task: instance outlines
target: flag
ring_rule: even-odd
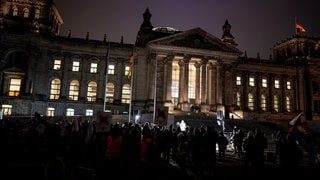
[[[288,132],[289,134],[294,132],[295,131],[302,132],[304,131],[302,127],[301,126],[301,120],[299,118],[302,116],[303,112],[301,112],[290,121],[289,120],[289,125]]]
[[[132,71],[134,63],[134,57],[133,50],[129,60],[129,66],[128,75],[128,79],[131,79],[132,73],[133,69]]]
[[[301,113],[300,113],[292,119],[289,123],[290,126],[291,124],[291,126],[295,124],[296,122],[300,117],[303,113],[302,111]]]
[[[306,32],[306,30],[299,21],[296,20],[295,24],[296,30],[297,33]]]
[[[316,156],[316,149],[311,130],[306,120],[301,120],[300,117],[303,113],[300,113],[300,114],[293,118],[289,123],[288,135],[289,135],[306,151],[310,160],[314,162],[315,162]]]
[[[300,118],[303,113],[302,111],[301,113],[294,117],[289,123],[288,134],[289,134],[294,137],[297,141],[301,141],[305,136],[307,134],[310,132],[310,129],[306,121],[305,120],[301,120]]]

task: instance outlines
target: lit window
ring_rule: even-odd
[[[267,100],[265,95],[261,95],[261,108],[264,112],[265,111],[267,110]]]
[[[109,103],[113,103],[114,99],[114,93],[115,89],[114,88],[114,84],[110,83],[108,83],[106,89],[106,102]]]
[[[72,70],[72,71],[77,72],[80,70],[80,62],[78,61],[73,61]]]
[[[249,93],[248,96],[248,107],[250,110],[254,110],[254,97],[252,93]]]
[[[55,110],[56,109],[52,107],[48,107],[46,113],[47,116],[50,117],[54,117]]]
[[[50,95],[50,99],[56,100],[59,99],[60,95],[60,93],[61,81],[58,79],[53,79],[51,82]]]
[[[60,70],[61,68],[61,60],[57,59],[54,60],[53,69],[56,70]]]
[[[128,76],[130,68],[130,67],[126,65],[125,68],[125,76]]]
[[[87,94],[87,101],[93,102],[96,101],[97,89],[97,83],[95,82],[90,82],[88,83]]]
[[[76,80],[74,80],[70,82],[69,91],[69,100],[74,100],[74,101],[78,100],[79,90],[79,82]]]
[[[108,66],[108,74],[113,75],[115,74],[115,66],[111,64],[109,65]],[[129,66],[128,65],[128,67],[129,67]]]
[[[90,73],[97,73],[97,69],[98,65],[97,63],[91,63],[90,69]]]
[[[288,96],[286,96],[286,108],[287,112],[291,112],[291,98]]]
[[[74,116],[74,109],[70,108],[67,108],[66,112],[66,116]]]
[[[280,81],[279,80],[275,80],[275,88],[278,89],[280,88]]]
[[[291,82],[289,81],[287,81],[287,88],[288,90],[292,89],[291,84]]]
[[[278,96],[274,95],[273,98],[274,96],[273,100],[274,104],[274,110],[277,112],[279,112],[279,101]]]
[[[262,78],[262,87],[264,87],[264,88],[268,87],[267,83],[267,79],[266,78]]]
[[[91,109],[86,109],[85,115],[88,116],[93,116],[93,110]]]
[[[15,5],[13,8],[13,14],[11,15],[15,16],[18,16],[18,9]]]
[[[35,19],[39,19],[40,17],[40,10],[39,9],[35,9],[35,13],[34,17]]]
[[[241,96],[239,92],[237,92],[237,93],[236,97],[237,95],[236,100],[236,105],[239,107],[241,107]]]
[[[121,102],[125,104],[130,104],[130,86],[129,84],[125,84],[122,89],[122,98]]]
[[[236,78],[236,85],[241,85],[242,84],[241,79],[240,75],[239,77],[238,75]]]
[[[2,109],[3,115],[8,116],[10,116],[12,113],[12,105],[4,104],[2,104]]]
[[[195,93],[196,89],[195,91],[196,85],[196,69],[195,64],[191,63],[189,65],[189,76],[188,81],[189,79],[188,86],[188,98],[191,99],[195,99],[195,95],[196,91]],[[201,76],[201,73],[200,74]]]
[[[10,79],[9,89],[8,96],[18,96],[20,93],[21,79]]]
[[[28,8],[24,8],[23,12],[23,16],[24,18],[28,18],[29,16],[29,9]]]
[[[255,86],[255,82],[254,79],[255,81],[254,77],[249,77],[249,86]]]

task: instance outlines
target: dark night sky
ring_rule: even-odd
[[[306,30],[306,35],[311,36],[320,37],[320,17],[319,2],[315,0],[218,0],[54,0],[64,21],[60,34],[66,36],[70,28],[73,37],[85,38],[87,32],[90,32],[90,39],[101,40],[106,32],[109,40],[119,43],[122,35],[124,38],[124,43],[130,43],[134,45],[137,33],[143,20],[143,14],[147,7],[152,15],[151,22],[154,27],[163,26],[168,26],[183,31],[199,27],[220,39],[222,35],[222,27],[226,19],[231,25],[231,32],[234,37],[240,51],[247,51],[248,57],[256,57],[259,52],[261,58],[268,58],[271,53],[270,48],[275,44],[280,41],[290,37],[295,34],[295,18],[297,18]]]

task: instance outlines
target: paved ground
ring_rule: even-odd
[[[232,179],[237,178],[242,179],[246,178],[247,179],[269,179],[267,178],[274,179],[284,178],[286,179],[290,177],[294,178],[301,177],[305,178],[306,177],[313,177],[320,174],[319,172],[320,166],[312,166],[305,162],[296,167],[281,167],[276,163],[271,162],[267,162],[261,167],[249,167],[245,166],[244,162],[235,157],[232,153],[227,153],[226,158],[223,162],[218,160],[213,174],[203,173],[198,173],[194,171],[192,167],[189,167],[187,172],[189,176],[196,178],[194,179],[203,180],[216,178],[221,179]]]

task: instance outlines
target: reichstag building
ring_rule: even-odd
[[[217,37],[199,28],[182,31],[169,27],[157,27],[152,25],[151,11],[147,8],[143,14],[142,21],[134,44],[127,44],[120,38],[119,42],[110,42],[106,34],[101,40],[90,39],[90,34],[83,38],[73,37],[71,30],[67,36],[58,35],[63,21],[53,1],[33,0],[16,1],[12,0],[1,0],[0,17],[0,97],[1,118],[31,118],[36,112],[48,118],[75,117],[95,120],[101,112],[111,114],[113,119],[140,122],[151,120],[156,123],[165,125],[180,117],[200,118],[207,119],[223,118],[227,119],[279,121],[291,119],[299,113],[304,112],[302,118],[312,121],[320,120],[320,70],[320,39],[303,34],[296,34],[275,44],[271,49],[272,53],[268,59],[260,59],[259,54],[255,57],[247,57],[246,53],[239,50],[232,34],[228,20],[221,24],[223,37]],[[141,119],[136,120],[137,114]]]

